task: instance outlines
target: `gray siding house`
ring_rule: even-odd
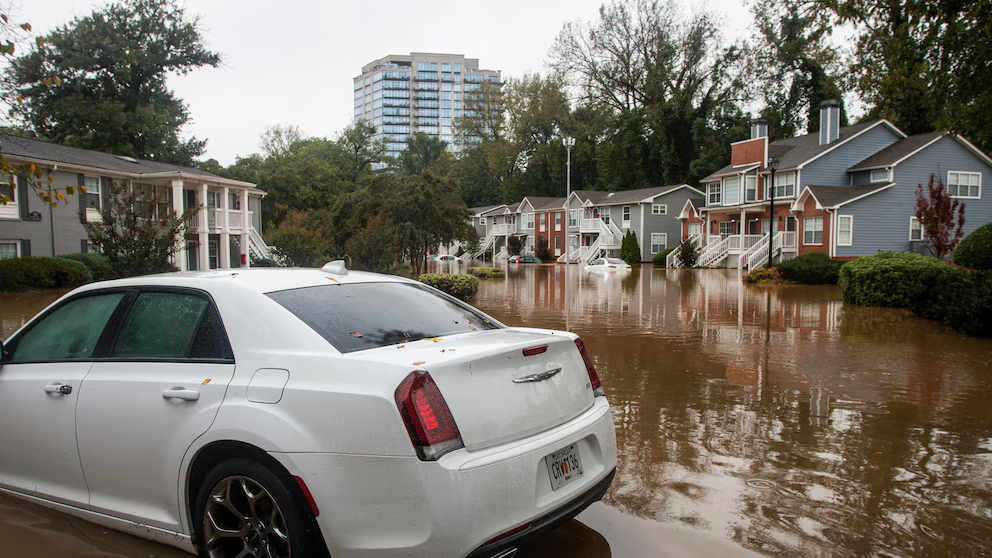
[[[187,220],[184,238],[174,259],[175,266],[185,270],[249,267],[252,257],[270,257],[269,250],[261,237],[261,199],[265,194],[253,184],[226,179],[201,170],[105,153],[0,134],[0,147],[4,156],[16,164],[32,164],[41,169],[43,186],[51,178],[53,187],[63,192],[67,186],[86,188],[66,197],[68,202],[53,207],[42,200],[24,177],[0,177],[0,190],[11,200],[0,207],[0,258],[26,256],[55,256],[93,250],[83,227],[85,221],[99,220],[102,212],[109,208],[111,185],[140,189],[155,206],[154,210],[184,212],[186,208],[200,206],[200,210]]]
[[[732,144],[731,164],[703,179],[707,194],[697,218],[685,213],[682,220],[694,219],[697,224],[683,229],[681,241],[694,243],[702,249],[698,264],[748,268],[767,261],[770,253],[775,261],[819,251],[838,258],[851,258],[874,254],[881,250],[908,250],[927,252],[922,243],[921,224],[914,218],[917,187],[928,183],[931,174],[941,178],[955,197],[965,204],[965,233],[992,220],[992,201],[983,198],[982,187],[992,171],[992,160],[964,138],[941,131],[909,137],[885,119],[839,127],[839,103],[826,100],[821,107],[821,131],[769,143],[763,120],[754,121],[751,138]],[[774,177],[774,211],[770,207],[771,161],[777,167]],[[669,266],[678,263],[669,258]]]

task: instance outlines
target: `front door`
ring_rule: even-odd
[[[11,340],[6,349],[11,358],[0,369],[0,487],[80,507],[87,506],[88,495],[77,448],[75,412],[82,383],[91,368],[98,343],[108,322],[124,296],[123,291],[79,297],[62,304],[35,321]]]
[[[133,303],[107,358],[94,364],[79,394],[77,417],[79,453],[90,494],[90,506],[93,510],[176,531],[181,530],[179,516],[179,469],[184,455],[195,439],[206,431],[214,419],[234,371],[233,355],[222,323],[212,301],[202,292],[189,289],[142,290]]]
[[[193,241],[187,241],[186,244],[187,270],[194,271],[198,269],[198,258],[197,243]]]

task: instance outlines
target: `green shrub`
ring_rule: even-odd
[[[479,285],[479,279],[473,275],[465,274],[437,273],[423,274],[417,279],[421,282],[442,291],[463,301],[467,301],[477,292]]]
[[[0,260],[0,291],[18,291],[38,289],[59,289],[72,288],[92,281],[92,275],[87,267],[81,262],[68,259],[29,256],[25,257]]]
[[[412,265],[405,263],[396,264],[389,268],[388,273],[393,275],[408,276],[414,271]]]
[[[978,271],[966,272],[955,270],[956,281],[948,285],[941,298],[945,321],[952,328],[966,334],[987,337],[992,337],[992,271]]]
[[[280,267],[279,263],[275,259],[271,258],[260,257],[252,256],[250,265],[253,267]]]
[[[106,256],[99,253],[75,253],[58,256],[61,258],[75,261],[81,263],[87,267],[92,277],[92,281],[103,281],[117,278]]]
[[[781,282],[782,278],[780,273],[776,267],[768,267],[762,266],[751,270],[744,278],[745,282],[757,285],[761,285],[776,284]]]
[[[951,276],[956,270],[935,258],[904,252],[881,252],[876,255],[859,258],[842,265],[839,276],[845,302],[862,306],[889,307],[901,307],[910,309],[928,318],[941,319],[940,312],[935,303],[935,296],[946,281],[952,280]]]
[[[678,248],[680,251],[679,258],[681,262],[681,266],[685,268],[690,268],[695,267],[702,252],[702,248],[689,242],[683,242]]]
[[[955,264],[977,270],[992,270],[992,222],[980,227],[971,233],[962,240],[954,253],[953,260]]]
[[[653,257],[652,261],[655,266],[659,266],[664,267],[667,263],[667,257],[670,253],[678,248],[677,245],[676,247],[672,247],[657,253]]]
[[[839,272],[843,262],[831,258],[825,253],[809,253],[787,261],[781,262],[775,265],[784,280],[806,284],[837,284],[839,277]]]
[[[505,273],[503,269],[492,267],[471,267],[466,271],[470,274],[482,279],[501,279],[505,278]]]
[[[641,264],[641,250],[636,235],[632,230],[628,230],[622,240],[620,255],[620,257],[629,265]]]

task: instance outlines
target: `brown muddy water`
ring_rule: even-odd
[[[608,495],[565,526],[522,550],[518,556],[625,557],[734,556],[990,556],[992,546],[992,340],[968,338],[902,310],[845,307],[837,287],[790,286],[764,290],[742,286],[733,270],[666,270],[643,266],[625,275],[593,275],[573,265],[510,265],[506,280],[485,280],[472,303],[510,325],[568,329],[584,337],[612,403],[619,447],[619,472]],[[0,556],[173,557],[182,553],[0,496]],[[0,295],[0,337],[5,337],[58,294]]]

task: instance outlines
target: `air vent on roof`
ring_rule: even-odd
[[[607,194],[607,197],[611,197],[615,195],[615,192],[611,192]]]
[[[131,157],[127,156],[118,155],[117,158],[118,158],[125,161],[133,163],[139,163],[139,161]]]

